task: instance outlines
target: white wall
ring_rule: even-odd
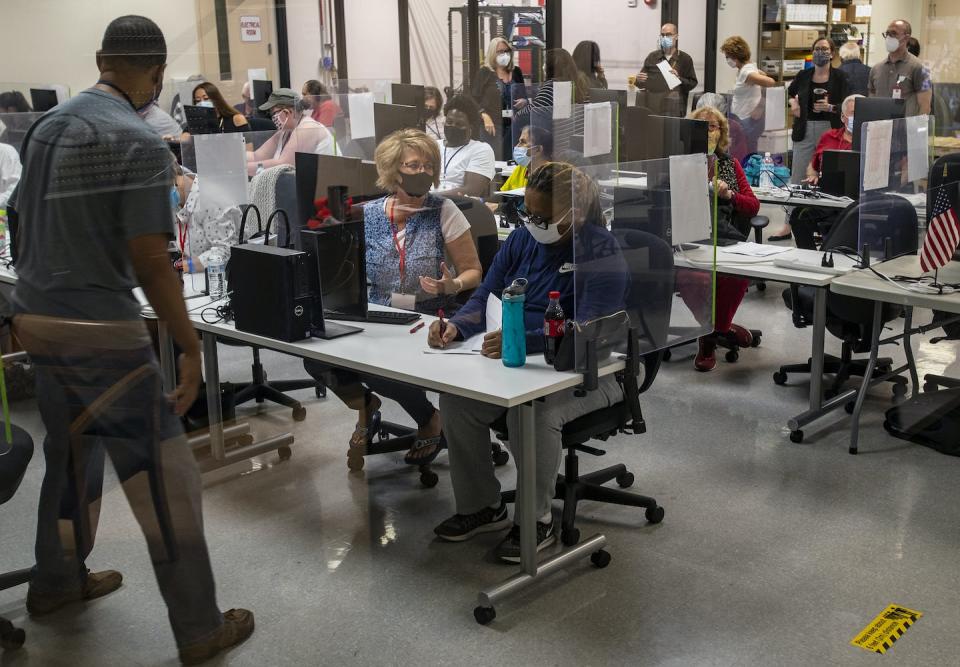
[[[703,90],[703,84],[705,72],[705,40],[707,19],[703,0],[680,0],[679,6],[678,21],[679,44],[680,48],[692,57],[699,84],[694,90]]]
[[[320,62],[324,54],[320,12],[318,0],[288,0],[286,4],[286,12],[288,32],[288,46],[291,86],[298,92],[306,80],[321,78]]]
[[[348,72],[349,80],[376,80],[381,79],[400,80],[399,43],[397,4],[394,0],[347,0],[344,4],[347,33],[347,50]]]
[[[926,0],[872,0],[873,12],[870,26],[869,47],[869,64],[875,64],[887,57],[883,39],[881,35],[893,19],[906,19],[912,24],[913,34],[923,45],[924,41],[924,20]]]
[[[756,62],[758,47],[757,41],[760,15],[759,2],[755,0],[721,0],[718,21],[717,45],[718,49],[725,39],[732,36],[738,35],[745,39],[750,47],[753,62]],[[727,92],[733,89],[736,79],[736,70],[728,66],[723,55],[718,51],[716,55],[716,92]]]
[[[3,56],[0,60],[0,80],[8,89],[10,83],[65,83],[73,94],[94,84],[98,74],[95,62],[95,52],[99,48],[104,30],[111,20],[124,14],[142,14],[154,20],[165,33],[169,54],[167,77],[186,77],[199,71],[195,0],[40,0],[0,0],[0,28],[2,32]]]

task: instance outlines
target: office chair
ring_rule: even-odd
[[[0,423],[0,504],[4,504],[12,498],[20,484],[33,454],[34,446],[30,435],[23,429],[15,425],[11,425],[13,439],[12,444],[8,445],[3,434],[4,424]],[[21,647],[25,640],[25,631],[15,627],[6,619],[0,617],[0,646],[4,649],[15,649]],[[0,574],[0,591],[30,582],[32,570],[28,568],[21,570]]]
[[[838,395],[842,387],[851,376],[863,377],[867,366],[867,359],[854,359],[852,355],[869,353],[871,349],[871,336],[873,324],[873,304],[870,300],[828,293],[826,329],[842,341],[841,356],[824,355],[824,372],[834,374],[834,381],[824,395],[829,399]],[[862,198],[860,202],[846,209],[824,241],[822,249],[853,252],[859,241],[862,215],[872,217],[889,228],[895,255],[917,252],[917,211],[909,201],[895,195],[884,194],[878,196]],[[813,322],[814,287],[793,285],[783,292],[784,303],[793,311],[794,327],[802,328]],[[907,394],[907,379],[900,376],[886,377],[893,367],[893,360],[888,357],[878,358],[872,379],[892,382],[894,399],[899,401]],[[784,365],[772,376],[777,385],[785,384],[790,373],[811,373],[812,359],[805,363]],[[880,313],[884,324],[899,317],[902,311],[901,305],[884,304]],[[803,432],[798,430],[790,434],[792,442],[802,442]],[[849,402],[845,409],[851,413],[853,405]]]
[[[606,451],[584,444],[592,440],[604,441],[620,433],[644,434],[646,429],[638,397],[653,385],[663,357],[662,350],[641,354],[641,342],[651,348],[659,347],[666,340],[673,297],[673,250],[667,243],[652,234],[640,231],[617,233],[630,267],[631,284],[627,302],[630,321],[625,358],[626,369],[617,374],[624,391],[624,399],[616,404],[584,415],[565,424],[562,430],[562,445],[566,451],[563,475],[559,475],[556,483],[554,499],[563,501],[561,524],[561,542],[569,547],[579,542],[580,532],[575,525],[577,505],[582,499],[645,508],[645,519],[655,525],[664,519],[664,510],[653,498],[604,486],[606,482],[614,479],[621,489],[633,486],[634,476],[623,463],[581,475],[577,452],[598,456],[606,455]],[[594,340],[586,344],[586,371],[582,391],[596,389],[597,349]],[[506,414],[492,426],[496,432],[506,433]],[[516,490],[502,493],[503,502],[515,502]],[[641,365],[644,371],[642,384],[636,383]]]

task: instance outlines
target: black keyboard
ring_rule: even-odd
[[[387,311],[372,311],[368,311],[366,321],[371,323],[392,324],[403,325],[415,322],[421,318],[420,313]]]

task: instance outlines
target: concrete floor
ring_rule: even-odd
[[[274,454],[205,480],[206,529],[223,608],[242,605],[255,611],[258,629],[251,639],[214,665],[529,664],[730,665],[957,664],[954,636],[960,621],[960,545],[959,460],[888,437],[881,427],[890,388],[877,388],[866,403],[860,456],[847,455],[848,417],[842,411],[809,428],[803,445],[790,444],[784,426],[786,418],[803,410],[808,396],[805,376],[775,387],[770,375],[781,364],[808,356],[810,330],[795,330],[780,298],[781,285],[771,284],[765,293],[750,290],[737,321],[764,329],[763,345],[703,376],[692,369],[693,346],[678,350],[643,401],[650,432],[644,437],[621,436],[606,443],[607,458],[582,462],[587,469],[623,460],[636,475],[636,489],[656,497],[667,508],[664,523],[648,527],[637,509],[583,504],[579,521],[584,533],[605,532],[614,561],[602,572],[584,562],[551,576],[526,593],[499,604],[496,623],[482,628],[471,617],[477,591],[513,572],[490,557],[499,533],[452,546],[434,541],[432,528],[453,511],[445,453],[438,460],[439,485],[426,491],[398,454],[369,459],[364,473],[348,473],[344,448],[355,419],[335,398],[317,401],[303,391],[309,418],[294,425],[287,410],[272,407],[250,418],[260,435],[292,428],[297,436],[292,460],[280,464]],[[0,613],[28,630],[27,647],[0,655],[0,665],[176,665],[175,648],[141,534],[114,479],[104,499],[98,543],[88,563],[93,569],[116,568],[126,575],[123,589],[103,599],[32,622],[24,612],[25,586],[0,593]],[[37,455],[17,496],[0,511],[0,572],[30,565],[36,501],[45,465]],[[848,644],[890,602],[925,613],[884,659]],[[955,344],[918,345],[921,372],[959,372]],[[225,379],[243,379],[250,359],[243,350],[221,347]],[[273,377],[300,377],[298,361],[268,353],[264,361]],[[42,440],[34,403],[15,403],[15,421]],[[498,472],[508,488],[515,478],[512,463]],[[839,343],[828,336],[828,351],[839,351]],[[400,417],[390,404],[386,416]]]

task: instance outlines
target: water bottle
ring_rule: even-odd
[[[762,190],[772,190],[774,186],[773,174],[774,176],[774,163],[772,158],[770,152],[765,152],[759,179],[759,188]]]
[[[502,301],[502,348],[501,353],[503,365],[509,367],[520,367],[524,365],[526,360],[526,328],[524,315],[525,301],[525,294],[527,287],[527,279],[519,278],[504,290]]]
[[[559,350],[565,331],[566,318],[563,310],[559,302],[560,296],[560,291],[552,291],[548,293],[549,302],[544,317],[544,358],[546,363],[552,366]]]
[[[209,296],[214,299],[220,299],[226,294],[226,263],[227,259],[224,253],[219,249],[215,249],[208,254],[206,266],[206,276]]]

